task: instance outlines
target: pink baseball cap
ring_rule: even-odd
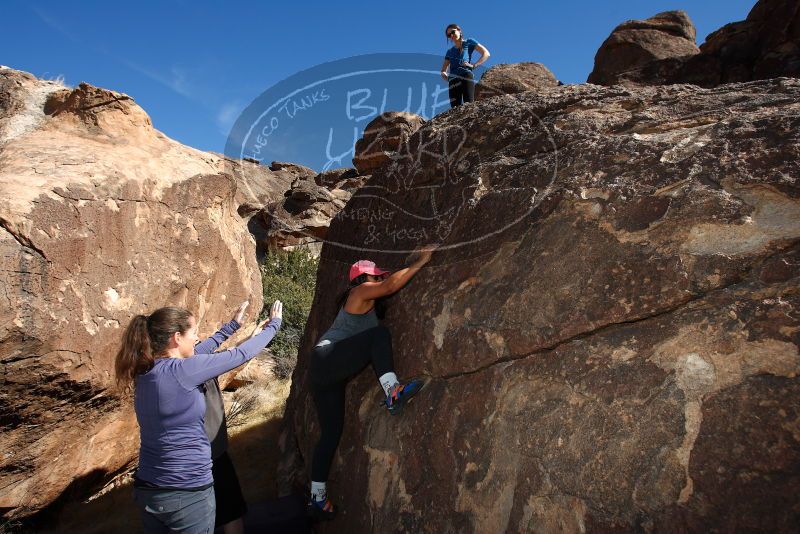
[[[375,276],[390,273],[388,271],[378,268],[374,262],[367,260],[360,260],[351,265],[349,272],[349,280],[351,281],[363,274],[367,274]]]

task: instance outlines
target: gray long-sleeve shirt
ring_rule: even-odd
[[[136,476],[139,480],[163,488],[197,488],[212,484],[210,443],[204,427],[206,404],[200,386],[206,381],[232,369],[250,360],[262,351],[280,328],[281,319],[273,319],[260,334],[229,350],[211,354],[197,354],[188,358],[164,358],[156,360],[152,369],[136,378],[135,393],[135,411],[140,428],[141,440],[138,470]]]

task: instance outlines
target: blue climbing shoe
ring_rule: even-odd
[[[400,414],[404,406],[425,386],[424,380],[414,379],[404,384],[396,384],[386,397],[384,403],[391,415],[396,415]]]
[[[312,498],[307,506],[307,517],[313,521],[329,521],[335,518],[337,511],[336,507],[332,504],[330,500],[326,499],[323,501],[317,501]]]

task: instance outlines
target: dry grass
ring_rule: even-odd
[[[230,434],[235,434],[235,429],[270,419],[282,417],[291,384],[290,380],[271,379],[256,382],[240,388],[231,394],[224,393],[227,406],[226,417],[229,430],[233,430]]]
[[[280,453],[278,442],[283,415],[291,384],[290,380],[273,379],[250,384],[229,395],[232,400],[235,396],[244,401],[237,401],[247,406],[238,417],[239,419],[233,427],[229,424],[229,452],[236,469],[243,493],[247,501],[253,503],[277,497],[276,474]]]

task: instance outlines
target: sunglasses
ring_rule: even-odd
[[[448,32],[447,35],[448,38],[453,36],[458,30],[455,29]]]

